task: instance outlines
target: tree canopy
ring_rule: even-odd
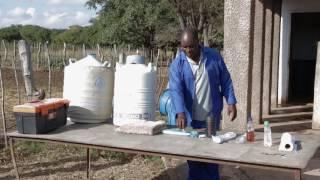
[[[175,37],[177,26],[177,20],[172,8],[167,0],[89,0],[87,4],[89,8],[96,8],[98,5],[102,7],[96,20],[94,20],[94,26],[96,26],[99,31],[100,40],[104,42],[119,44],[131,44],[134,46],[141,46],[151,47],[157,44],[175,41]],[[163,39],[164,34],[170,38]],[[175,28],[168,28],[173,27]]]
[[[0,38],[9,41],[23,39],[32,42],[68,43],[77,44],[86,44],[93,45],[97,43],[108,45],[116,44],[120,45],[129,44],[133,46],[139,47],[143,46],[147,48],[166,46],[176,46],[178,42],[178,34],[180,30],[186,27],[191,27],[198,30],[204,44],[222,47],[223,33],[223,0],[130,0],[87,0],[85,5],[89,8],[98,9],[97,17],[91,20],[92,25],[84,27],[78,26],[72,26],[67,29],[49,29],[33,25],[14,25],[0,29]]]
[[[39,26],[29,25],[25,25],[27,26],[22,26],[20,29],[20,33],[21,37],[27,41],[32,42],[42,42],[49,41],[50,39],[50,30],[47,29]]]
[[[22,38],[20,34],[20,30],[21,26],[13,25],[9,27],[7,27],[0,29],[0,39],[3,40],[11,41],[14,40],[18,40]]]

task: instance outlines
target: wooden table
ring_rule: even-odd
[[[263,146],[263,133],[256,133],[256,142],[252,143],[238,144],[233,140],[227,143],[219,144],[215,144],[208,138],[198,139],[182,136],[168,135],[162,134],[153,136],[126,134],[119,133],[114,131],[114,126],[109,124],[78,124],[68,123],[68,125],[50,133],[41,135],[23,134],[16,132],[7,133],[9,139],[12,159],[16,174],[16,178],[19,179],[19,175],[15,158],[13,144],[15,140],[22,140],[63,144],[69,144],[87,148],[87,178],[90,178],[90,154],[89,149],[91,148],[130,153],[170,157],[196,161],[230,165],[236,165],[273,170],[290,172],[294,173],[295,179],[300,180],[302,171],[320,146],[320,140],[318,136],[311,135],[293,134],[297,139],[301,141],[302,149],[295,152],[282,152],[277,150],[280,143],[280,138],[281,134],[277,133],[273,133],[273,140],[274,144],[270,149]]]

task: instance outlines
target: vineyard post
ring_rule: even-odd
[[[2,102],[1,110],[2,114],[3,128],[3,135],[5,143],[5,147],[6,149],[8,148],[8,144],[6,132],[7,132],[6,130],[6,126],[5,111],[4,102],[5,104],[4,100],[5,102],[5,96],[4,87],[2,75],[2,67],[0,64],[0,84],[1,88]],[[2,59],[0,55],[1,61]]]
[[[48,46],[48,42],[46,42],[44,47],[45,51],[45,55],[47,60],[48,66],[48,90],[49,98],[51,98],[51,64],[49,51]]]
[[[13,53],[12,66],[14,71],[15,81],[17,90],[18,98],[18,103],[21,104],[21,98],[20,91],[19,82],[17,74],[16,65],[16,42],[14,39],[13,44]]]

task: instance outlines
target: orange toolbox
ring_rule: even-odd
[[[30,102],[20,105],[14,106],[13,111],[16,118],[17,129],[19,133],[28,134],[43,134],[51,131],[65,125],[66,123],[68,107],[69,107],[69,100],[65,99],[57,98],[49,98],[51,99],[46,99],[39,101],[34,101]]]

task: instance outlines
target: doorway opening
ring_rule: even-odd
[[[289,67],[289,90],[288,103],[292,105],[304,104],[313,102],[314,90],[315,70],[317,51],[317,43],[320,39],[320,13],[293,13],[291,20],[291,37]]]

